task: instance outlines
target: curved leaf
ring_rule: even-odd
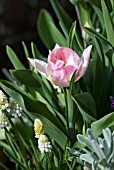
[[[0,85],[8,95],[9,95],[21,106],[24,111],[33,122],[36,117],[42,118],[40,119],[43,121],[45,128],[45,129],[49,136],[50,136],[64,149],[65,149],[66,143],[68,139],[66,134],[67,134],[65,129],[55,116],[51,113],[45,105],[39,101],[37,101],[32,98],[23,91],[16,86],[9,82],[5,81],[1,81],[0,84]]]
[[[50,14],[45,10],[41,10],[38,18],[38,22],[37,24],[38,30],[40,37],[45,45],[47,49],[51,49],[53,48],[55,44],[59,44],[61,46],[66,46],[67,44],[67,42],[61,33],[54,24],[54,22]]]
[[[114,126],[114,112],[110,113],[102,118],[92,123],[91,127],[93,131],[95,131],[99,136],[102,132],[102,130],[108,127],[110,127]]]
[[[72,19],[68,14],[61,6],[58,2],[57,0],[50,0],[52,6],[58,19],[62,24],[68,33],[69,31],[73,21]]]
[[[105,26],[108,39],[110,43],[114,46],[114,37],[113,39],[114,35],[114,26],[113,26],[111,18],[108,10],[104,0],[101,1],[102,8],[104,19]]]
[[[15,69],[25,69],[24,65],[22,64],[15,53],[11,48],[12,47],[6,46],[6,51],[9,58]]]
[[[23,84],[29,86],[33,88],[33,89],[36,88],[36,89],[41,86],[40,81],[41,81],[39,75],[34,72],[30,70],[26,70],[28,69],[25,70],[21,69],[23,70],[20,69],[18,70],[12,70],[10,71],[13,76],[14,77]]]
[[[78,104],[82,109],[83,110],[91,116],[95,118],[96,118],[97,114],[96,108],[96,104],[94,98],[88,93],[87,92],[83,93],[78,95],[77,94],[75,98]]]

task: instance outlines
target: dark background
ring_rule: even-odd
[[[26,44],[29,49],[30,47],[30,43],[33,42],[37,45],[39,50],[46,56],[48,55],[48,51],[46,50],[39,37],[38,34],[36,24],[37,26],[37,20],[40,9],[44,8],[48,10],[50,12],[54,19],[57,24],[58,24],[58,22],[50,3],[49,0],[0,0],[0,79],[5,78],[5,77],[2,71],[3,68],[12,69],[13,67],[10,62],[7,56],[6,51],[6,45],[10,45],[19,57],[22,62],[23,62],[25,66],[26,64],[23,48],[21,43],[23,40]],[[73,7],[70,3],[69,0],[59,0],[60,3],[63,7],[72,17],[73,18],[75,18],[75,11]]]

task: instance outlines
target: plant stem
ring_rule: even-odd
[[[41,168],[39,164],[38,153],[37,155],[36,148],[35,149],[34,144],[32,140],[29,140],[30,143],[34,152],[35,157],[35,161],[34,159],[36,166],[37,170],[41,170]]]
[[[29,170],[29,168],[25,158],[26,158],[22,153],[22,151],[19,147],[16,142],[13,138],[9,131],[8,131],[6,127],[5,129],[11,138],[17,149],[18,150],[21,157],[27,169],[28,170]],[[16,127],[15,125],[14,127],[13,121],[12,121],[10,116],[7,114],[5,115],[9,117],[8,118],[12,127],[15,132],[15,134],[16,134],[18,139],[21,145],[22,142],[21,142],[18,130]]]
[[[66,123],[67,129],[69,132],[69,128],[68,115],[68,107],[67,94],[66,88],[63,88],[64,95],[66,108]]]

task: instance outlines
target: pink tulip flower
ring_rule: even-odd
[[[68,87],[70,84],[71,79],[73,74],[75,71],[76,69],[76,74],[74,79],[74,83],[75,82],[81,78],[83,76],[87,69],[90,57],[90,52],[92,47],[91,45],[89,46],[84,50],[81,59],[72,49],[65,47],[61,47],[58,45],[56,45],[52,51],[49,51],[48,59],[48,63],[45,62],[37,59],[30,59],[29,57],[29,60],[35,69],[42,75],[46,78],[53,84],[60,87]]]

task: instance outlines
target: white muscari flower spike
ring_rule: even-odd
[[[35,137],[38,138],[38,147],[41,152],[42,153],[47,152],[51,152],[52,148],[52,147],[49,141],[48,142],[48,138],[44,133],[44,127],[42,121],[40,119],[36,118],[34,122],[34,125]]]
[[[7,110],[9,114],[10,112],[11,116],[13,116],[15,118],[21,117],[23,113],[22,108],[11,98],[9,98],[9,102]]]
[[[3,128],[9,125],[9,121],[7,116],[0,110],[0,128]]]
[[[52,148],[52,147],[49,141],[48,140],[47,136],[42,134],[39,136],[38,143],[38,147],[41,152],[42,153],[47,152],[51,152]]]
[[[44,129],[42,121],[40,119],[36,118],[34,122],[34,126],[35,136],[36,138],[40,138],[38,137],[42,134],[44,134],[44,130],[43,127]]]
[[[0,90],[0,110],[6,110],[7,108],[8,101],[7,96],[2,92],[4,91]]]

